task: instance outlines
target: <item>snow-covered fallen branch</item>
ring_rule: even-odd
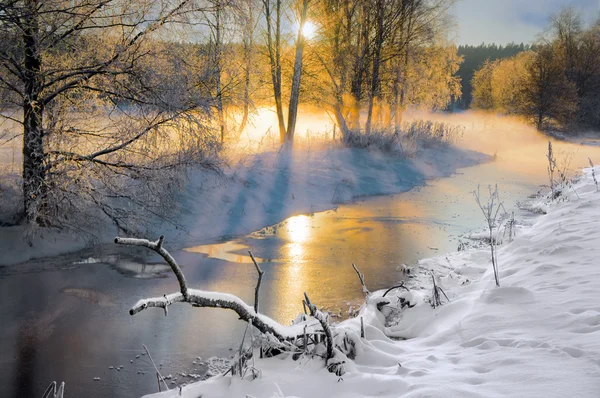
[[[146,247],[158,253],[169,265],[176,276],[180,286],[180,291],[158,297],[141,299],[129,310],[130,314],[134,315],[148,308],[155,307],[164,309],[166,316],[168,307],[173,303],[186,302],[196,307],[229,309],[235,311],[239,318],[262,333],[266,340],[273,341],[278,347],[274,350],[282,353],[281,349],[287,351],[284,347],[291,348],[291,352],[298,354],[305,352],[310,338],[316,348],[319,341],[318,335],[323,335],[326,352],[326,366],[329,371],[341,377],[345,372],[343,354],[340,358],[340,351],[335,349],[333,334],[326,315],[317,309],[305,292],[303,303],[309,310],[313,320],[308,319],[308,315],[302,314],[299,321],[290,326],[283,326],[267,316],[258,313],[258,303],[260,285],[264,272],[259,266],[251,252],[249,252],[258,274],[254,307],[247,304],[237,296],[226,293],[205,291],[188,288],[184,274],[175,260],[163,246],[164,235],[156,241],[152,242],[145,239],[125,238],[115,237],[115,243],[125,245]],[[243,339],[238,360],[240,375],[245,373],[243,346]],[[365,292],[369,294],[364,283],[364,277],[353,264],[354,268],[358,274]],[[389,300],[382,299],[385,303],[389,305]],[[231,368],[232,374],[236,372]],[[360,337],[364,336],[363,330]],[[344,342],[347,347],[349,342]]]
[[[248,305],[241,299],[234,295],[225,293],[204,291],[193,289],[188,289],[188,295],[187,299],[179,292],[166,295],[162,297],[158,297],[139,300],[129,311],[132,316],[150,307],[157,307],[165,309],[170,305],[177,302],[187,302],[196,307],[217,308],[230,309],[237,313],[241,320],[248,322],[252,321],[254,326],[263,333],[269,333],[276,337],[280,341],[292,340],[301,335],[300,331],[296,328],[283,326],[270,318],[261,314],[257,314],[252,307]]]
[[[162,236],[154,243],[145,239],[125,238],[115,237],[115,243],[126,245],[147,247],[162,256],[169,265],[176,276],[180,286],[180,292],[173,293],[157,297],[139,300],[130,310],[130,314],[134,315],[148,308],[154,307],[163,308],[166,314],[169,305],[179,302],[187,302],[197,307],[218,308],[230,309],[236,312],[240,319],[250,323],[262,333],[272,335],[281,342],[291,341],[303,335],[303,327],[284,326],[264,315],[258,314],[253,307],[248,305],[241,299],[234,295],[225,293],[204,291],[193,289],[188,289],[185,277],[178,264],[163,246],[164,237]]]

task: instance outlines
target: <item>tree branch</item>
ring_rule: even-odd
[[[153,307],[163,308],[166,312],[168,306],[177,302],[187,302],[197,307],[230,309],[236,312],[241,319],[253,325],[263,334],[271,334],[281,342],[291,342],[303,335],[303,329],[299,327],[291,327],[283,326],[266,316],[259,314],[250,306],[237,296],[225,293],[204,291],[193,289],[188,289],[184,276],[179,266],[167,250],[162,247],[164,237],[162,236],[155,242],[151,242],[145,239],[115,237],[115,243],[134,246],[143,246],[155,251],[165,259],[177,277],[182,291],[158,297],[139,300],[130,310],[130,315],[134,315],[148,308]]]
[[[258,273],[258,277],[257,284],[255,290],[254,312],[255,311],[258,315],[259,307],[259,291],[262,279],[264,272],[259,266],[250,250],[248,250],[248,252],[253,262]]]
[[[364,293],[369,296],[370,292],[367,288],[364,281],[364,274],[361,273],[355,265],[356,264],[352,263],[352,266],[356,272],[360,280],[362,287],[363,293]]]
[[[331,330],[329,326],[326,318],[322,312],[318,310],[316,306],[310,302],[310,300],[306,292],[304,294],[305,298],[305,302],[308,307],[310,311],[311,316],[318,320],[325,334],[327,354],[326,355],[326,363],[332,358],[334,357],[333,346],[333,340]]]
[[[162,247],[164,237],[162,234],[156,242],[151,242],[145,239],[127,238],[116,237],[114,241],[118,244],[134,246],[141,246],[146,247],[158,253],[167,263],[171,268],[173,272],[176,276],[180,286],[180,291],[184,302],[189,299],[187,284],[185,277],[176,261],[167,250]],[[166,308],[166,306],[162,308]]]

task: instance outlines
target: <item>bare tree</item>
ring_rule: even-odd
[[[237,136],[239,137],[246,127],[249,118],[251,102],[250,94],[252,73],[254,60],[253,53],[255,49],[254,34],[256,26],[254,0],[243,0],[238,15],[238,19],[242,32],[243,57],[244,63],[244,78],[242,104],[242,118],[238,129]]]
[[[181,19],[195,8],[190,0],[171,0],[160,2],[128,2],[121,0],[24,0],[20,1],[2,0],[0,4],[0,33],[14,45],[0,47],[0,91],[11,92],[21,110],[20,116],[1,115],[20,124],[23,130],[23,214],[27,224],[62,225],[72,224],[73,214],[67,219],[64,215],[70,212],[85,211],[86,205],[92,205],[101,213],[109,217],[123,230],[131,229],[125,219],[138,208],[157,214],[153,206],[157,203],[161,189],[168,193],[170,187],[150,182],[162,173],[166,178],[177,167],[205,160],[205,152],[217,148],[210,144],[205,147],[203,118],[206,101],[188,89],[184,80],[171,79],[173,84],[157,84],[158,73],[147,68],[148,58],[156,56],[160,60],[163,55],[150,44],[162,28]],[[146,200],[148,194],[157,194],[155,202]]]
[[[296,44],[296,51],[293,72],[291,91],[288,112],[288,122],[286,134],[286,139],[290,145],[293,142],[295,131],[299,98],[303,64],[303,55],[306,37],[305,38],[304,29],[306,24],[309,0],[302,0],[302,5],[300,13],[300,18]]]
[[[280,138],[281,143],[285,142],[286,136],[286,129],[284,119],[282,96],[282,77],[281,60],[282,38],[282,0],[275,0],[274,5],[272,0],[262,0],[266,26],[267,47],[271,77],[272,81],[273,95],[275,102]]]
[[[366,104],[365,132],[370,133],[374,121],[383,117],[382,108],[390,105],[397,126],[401,121],[402,107],[406,102],[408,89],[410,85],[409,68],[423,59],[422,49],[434,45],[439,38],[444,36],[451,25],[448,12],[453,0],[426,1],[422,0],[370,0],[366,1],[348,0],[328,0],[319,4],[322,10],[319,19],[322,29],[320,52],[316,49],[318,58],[330,81],[330,86],[327,91],[331,98],[330,105],[343,136],[349,129],[360,130],[360,108]],[[442,59],[447,56],[447,51],[437,51],[433,53]],[[447,85],[456,85],[451,80]]]
[[[303,67],[303,56],[306,39],[303,32],[309,10],[310,0],[299,0],[299,20],[295,50],[295,56],[288,111],[288,123],[286,128],[283,106],[282,90],[283,86],[282,79],[282,32],[283,4],[282,0],[262,0],[266,25],[267,47],[272,83],[273,95],[275,102],[281,143],[292,144],[294,138]]]

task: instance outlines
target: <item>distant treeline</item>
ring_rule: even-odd
[[[530,45],[512,43],[504,45],[490,44],[483,43],[477,46],[467,45],[460,45],[458,48],[458,55],[463,57],[463,61],[457,73],[461,80],[461,86],[462,96],[453,103],[454,108],[463,109],[468,109],[472,101],[472,79],[475,71],[481,68],[486,61],[495,61],[499,59],[509,58],[521,52],[532,49]]]
[[[474,73],[472,81],[472,107],[507,114],[514,114],[523,116],[535,123],[538,129],[556,129],[567,131],[587,129],[600,130],[600,19],[590,26],[585,26],[579,13],[568,7],[550,18],[550,26],[544,37],[540,38],[532,48],[508,58],[487,61]]]

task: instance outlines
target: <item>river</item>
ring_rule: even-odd
[[[302,309],[302,292],[308,292],[313,302],[335,313],[347,314],[349,306],[358,307],[363,298],[358,279],[350,264],[355,263],[365,275],[366,284],[372,290],[388,286],[405,277],[399,269],[400,264],[414,265],[419,259],[456,250],[461,235],[483,226],[483,219],[471,193],[479,185],[498,184],[507,210],[516,209],[516,202],[536,193],[547,180],[546,162],[547,138],[527,127],[500,119],[463,119],[457,115],[445,118],[469,127],[459,145],[496,156],[495,161],[463,169],[458,173],[401,194],[362,198],[336,209],[310,215],[299,215],[246,236],[203,242],[172,254],[183,267],[190,287],[233,293],[252,304],[257,274],[247,255],[248,248],[258,257],[265,272],[261,290],[261,311],[283,323],[289,323]],[[131,318],[127,310],[140,298],[177,291],[176,280],[157,256],[141,250],[131,251],[111,245],[62,256],[32,261],[13,267],[0,268],[0,397],[40,397],[51,380],[66,381],[66,397],[132,397],[157,391],[156,378],[151,364],[141,346],[145,344],[164,375],[182,372],[204,374],[208,366],[205,361],[212,356],[229,357],[240,341],[245,325],[230,311],[192,308],[186,305],[172,305],[166,318],[162,310],[147,310]],[[553,141],[559,160],[567,156],[572,170],[587,166],[588,156],[600,162],[600,147]],[[517,209],[517,220],[528,216]],[[177,383],[192,380],[179,376]]]

